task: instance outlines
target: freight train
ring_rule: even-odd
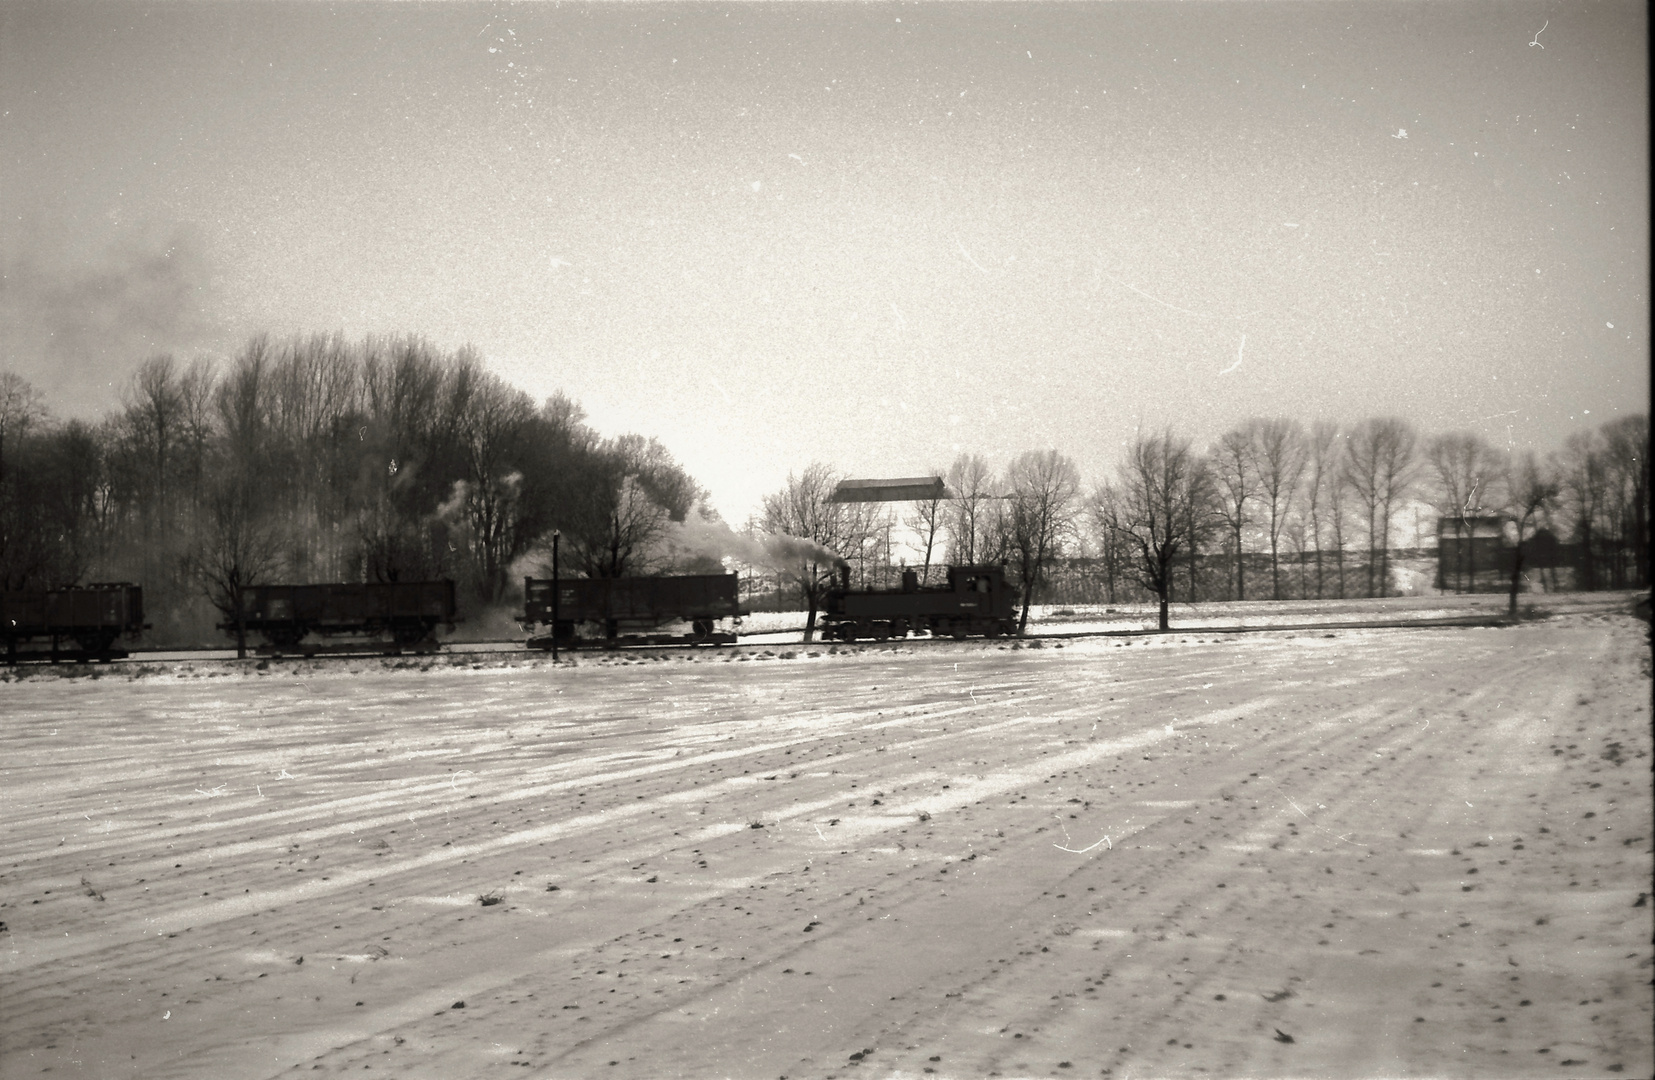
[[[106,661],[126,657],[127,651],[113,647],[121,636],[136,636],[144,629],[142,587],[128,583],[108,583],[69,588],[13,591],[0,591],[0,640],[4,641],[6,662],[14,663],[21,659],[80,660]],[[19,649],[20,645],[38,644],[49,642],[49,649]]]
[[[455,584],[450,580],[414,582],[348,583],[249,586],[241,590],[239,616],[218,626],[232,637],[248,632],[261,635],[269,644],[261,652],[374,651],[429,650],[437,648],[436,631],[440,625],[452,631],[456,618]],[[325,645],[303,642],[312,633],[323,636],[357,635],[358,641]]]
[[[734,644],[737,639],[734,627],[747,612],[740,609],[737,574],[650,577],[555,579],[548,579],[526,578],[524,624],[532,635],[527,643],[530,648],[550,649],[554,641],[562,649],[597,644],[612,648],[624,645],[702,644]],[[549,633],[534,634],[536,627],[549,628]]]
[[[852,642],[860,638],[884,640],[923,630],[960,639],[972,634],[993,637],[1016,632],[1017,614],[1014,588],[1007,582],[1004,565],[948,566],[945,586],[920,586],[917,572],[904,569],[900,589],[851,589],[848,567],[842,568],[839,587],[827,592],[821,613],[823,639]]]

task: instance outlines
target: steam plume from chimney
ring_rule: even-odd
[[[808,539],[782,534],[760,534],[750,537],[734,532],[720,520],[709,520],[692,513],[683,523],[672,522],[667,545],[689,555],[705,556],[720,561],[727,559],[768,568],[777,572],[789,572],[808,562],[831,564],[836,568],[848,565],[842,557],[827,547]]]

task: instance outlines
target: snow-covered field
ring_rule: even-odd
[[[75,679],[39,671],[0,686],[8,753],[0,770],[0,1076],[233,1078],[363,1071],[399,1077],[1646,1076],[1652,1073],[1651,686],[1648,624],[1583,604],[1514,628],[1370,629],[845,647],[785,646],[580,658],[573,666],[521,654],[330,662],[127,664]]]

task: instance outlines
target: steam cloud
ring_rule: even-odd
[[[667,545],[689,555],[703,556],[720,561],[727,558],[752,565],[761,565],[778,572],[788,572],[807,562],[827,563],[840,568],[848,563],[834,551],[810,540],[789,535],[760,533],[753,537],[738,534],[721,521],[705,519],[693,514],[681,523],[672,523]]]
[[[216,335],[207,312],[212,294],[213,271],[206,250],[191,227],[128,227],[98,259],[75,259],[62,252],[47,223],[36,221],[12,234],[0,248],[0,346],[10,366],[70,413],[105,407],[113,400],[108,390],[146,357],[162,352],[193,350],[206,344]]]

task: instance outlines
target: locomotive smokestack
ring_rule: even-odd
[[[850,582],[851,568],[848,562],[841,562],[839,567],[840,585],[841,589],[848,592],[850,588]]]

